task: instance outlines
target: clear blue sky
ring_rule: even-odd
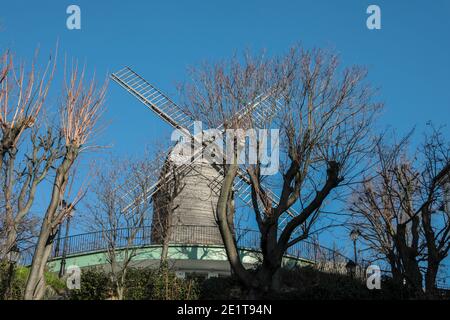
[[[404,133],[416,124],[419,131],[429,119],[438,124],[447,124],[450,116],[450,0],[370,1],[361,0],[269,1],[262,0],[242,1],[213,1],[209,0],[171,1],[132,1],[96,0],[48,1],[0,0],[0,49],[11,48],[19,58],[30,59],[38,44],[43,57],[53,48],[58,38],[61,57],[65,53],[84,62],[100,76],[128,64],[150,81],[177,100],[175,83],[185,80],[187,67],[203,61],[229,57],[234,53],[249,48],[256,51],[265,48],[269,54],[283,53],[291,45],[300,42],[307,47],[322,47],[336,49],[345,65],[360,64],[369,67],[369,80],[381,89],[380,96],[386,105],[380,125],[389,125]],[[112,152],[121,155],[142,155],[145,146],[161,139],[168,139],[171,129],[139,103],[115,84],[111,82],[108,97],[108,111],[105,117],[112,122],[96,140],[96,144],[113,145]],[[81,6],[82,30],[66,30],[66,8],[70,3]],[[366,26],[366,9],[370,3],[379,5],[382,13],[382,30],[368,30]],[[97,154],[85,155],[88,160]],[[56,83],[55,92],[60,83]]]
[[[49,53],[59,38],[60,58],[66,53],[83,61],[100,76],[128,64],[177,100],[174,83],[185,80],[187,67],[203,61],[227,57],[246,48],[257,50],[264,48],[270,53],[280,53],[299,41],[307,47],[334,48],[340,53],[345,64],[361,64],[369,67],[371,83],[381,88],[381,99],[387,103],[382,122],[405,131],[413,125],[422,125],[429,119],[441,124],[447,122],[450,108],[449,72],[450,68],[450,0],[423,1],[330,1],[201,1],[197,0],[187,1],[81,1],[6,1],[2,1],[0,12],[0,48],[11,48],[19,58],[29,59],[39,44],[42,57]],[[100,138],[108,143],[112,142],[118,152],[139,153],[146,144],[170,130],[159,120],[111,82],[108,99],[109,112],[107,116],[113,122]],[[380,5],[382,13],[382,30],[371,30],[366,29],[366,7],[372,3]],[[66,7],[72,3],[80,6],[82,11],[82,30],[66,30]]]

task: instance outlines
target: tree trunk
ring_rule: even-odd
[[[425,287],[427,296],[432,297],[434,297],[436,293],[436,283],[439,266],[439,264],[438,264],[433,261],[428,261],[428,264],[425,276]]]
[[[406,278],[407,284],[410,287],[420,296],[423,293],[422,288],[422,282],[423,278],[419,268],[419,264],[417,260],[418,253],[415,245],[409,246],[407,242],[406,231],[406,224],[399,224],[397,227],[397,233],[395,237],[395,240],[404,269],[404,277]],[[413,230],[412,233],[416,231]]]
[[[282,258],[283,254],[278,246],[277,239],[277,222],[269,225],[263,225],[261,232],[261,245],[263,257],[263,262],[254,275],[255,278],[250,287],[247,287],[248,291],[247,298],[251,300],[264,298],[270,291],[278,291],[280,287],[279,271],[281,267]]]
[[[269,225],[263,225],[261,236],[261,245],[263,256],[263,262],[257,274],[257,280],[260,293],[263,296],[267,294],[270,290],[278,291],[280,285],[279,278],[275,276],[281,267],[283,253],[279,251],[277,234],[278,230],[278,224],[269,222]]]
[[[11,226],[7,228],[7,238],[5,244],[3,255],[4,257],[9,253],[16,243],[17,239],[17,232],[16,227],[15,225],[11,225]]]
[[[400,267],[399,264],[397,255],[395,253],[391,252],[392,253],[387,254],[387,259],[389,263],[391,270],[393,282],[397,285],[402,286],[403,279],[402,276],[401,272],[399,268]]]
[[[248,288],[247,299],[252,300],[257,300],[262,299],[271,291],[279,291],[279,284],[277,275],[280,268],[265,261],[258,270],[255,277],[257,281],[254,281],[252,286]]]
[[[24,299],[27,300],[39,300],[44,297],[46,284],[45,283],[45,267],[48,259],[50,255],[52,246],[51,235],[51,230],[49,224],[42,225],[42,227],[38,243],[36,247],[29,276],[27,282],[25,290]]]
[[[116,292],[118,300],[123,300],[124,298],[124,292],[126,273],[126,268],[123,270],[122,271],[119,279],[117,279],[116,286]]]
[[[427,296],[432,297],[436,294],[436,282],[439,266],[442,260],[439,250],[436,243],[436,239],[435,232],[433,229],[430,209],[428,207],[424,207],[422,211],[422,224],[424,231],[427,249],[428,253],[427,258],[427,268],[425,276],[425,288]]]
[[[7,239],[5,244],[4,253],[5,255],[9,253],[13,247],[16,242],[17,234],[17,226],[15,222],[13,210],[11,202],[12,201],[12,197],[14,182],[15,156],[17,152],[17,148],[11,148],[8,153],[10,157],[7,159],[5,154],[2,155],[2,163],[5,163],[5,168],[3,176],[3,195],[5,219],[6,231],[6,237]]]
[[[123,286],[118,286],[117,289],[117,299],[119,300],[123,300],[124,294],[124,290]]]
[[[78,148],[71,146],[67,146],[65,156],[61,164],[56,171],[56,174],[53,186],[51,199],[41,226],[41,230],[35,252],[33,258],[29,277],[27,281],[24,298],[28,300],[37,300],[42,299],[45,288],[45,279],[44,274],[47,261],[51,252],[53,241],[55,234],[53,228],[57,230],[62,221],[60,216],[58,218],[57,210],[62,200],[68,182],[70,169],[76,159],[78,152]]]
[[[172,229],[172,223],[171,219],[168,218],[168,223],[166,227],[162,230],[163,236],[163,238],[160,261],[160,267],[164,269],[167,265],[168,253],[169,249],[169,245]],[[169,215],[173,214],[170,211]]]
[[[167,263],[168,253],[169,245],[169,241],[165,239],[163,241],[161,252],[160,263],[160,267],[162,267],[166,265]]]
[[[231,202],[233,183],[237,173],[238,167],[236,163],[232,163],[229,167],[226,173],[217,203],[217,215],[219,230],[221,234],[227,256],[233,271],[244,285],[247,288],[256,287],[254,281],[255,280],[251,273],[246,270],[241,261],[232,229],[230,228],[229,221],[227,216],[229,213]]]

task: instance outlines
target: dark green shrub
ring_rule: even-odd
[[[327,273],[319,271],[310,267],[304,267],[291,270],[281,270],[282,288],[284,288],[278,296],[278,298],[285,299],[326,300],[359,299],[370,299],[372,294],[362,282],[345,275]],[[272,298],[277,298],[276,296]]]
[[[312,300],[345,300],[394,299],[407,299],[414,298],[412,294],[394,282],[390,279],[382,279],[381,290],[369,290],[366,286],[365,282],[359,279],[353,279],[347,275],[327,273],[318,270],[311,267],[304,267],[289,270],[281,269],[281,277],[282,289],[278,292],[269,294],[268,299],[289,299]]]
[[[112,296],[112,288],[110,280],[107,274],[103,270],[92,268],[88,269],[84,269],[81,276],[80,289],[69,290],[69,298],[73,300],[104,300]]]
[[[134,269],[132,268],[128,270],[126,278],[126,284],[124,298],[128,300],[188,300],[197,299],[199,295],[198,288],[196,281],[176,278],[175,273],[168,268],[163,268],[157,269],[144,268]]]
[[[162,300],[193,300],[198,299],[199,293],[198,283],[194,280],[184,279],[180,279],[176,277],[175,273],[168,268],[164,267],[157,270],[153,279],[151,283],[151,299]]]
[[[173,272],[168,269],[161,269],[155,270],[148,268],[129,268],[125,280],[124,299],[129,300],[188,300],[197,299],[199,295],[198,284],[194,281],[190,280],[178,279]],[[110,279],[108,273],[100,269],[86,269],[82,271],[81,286],[80,290],[71,290],[69,293],[69,298],[75,300],[99,300],[110,299],[115,296],[114,286]]]
[[[281,269],[279,276],[280,281],[279,290],[270,292],[263,298],[273,300],[358,300],[381,299],[409,299],[414,297],[403,288],[394,283],[390,279],[382,280],[381,290],[369,290],[366,286],[365,282],[358,279],[353,279],[347,275],[322,272],[311,267],[304,267],[292,269]],[[239,281],[233,277],[227,277],[225,278],[214,278],[206,280],[201,283],[201,288],[200,299],[221,299],[246,298],[246,293],[244,288],[240,287]]]
[[[124,292],[124,298],[127,300],[146,300],[151,299],[152,295],[152,283],[155,276],[155,271],[149,268],[135,269],[133,268],[128,270],[126,277],[126,286]]]
[[[204,280],[200,285],[200,294],[199,298],[204,300],[217,299],[223,300],[240,298],[242,293],[241,287],[238,281],[235,277],[220,277],[216,278],[212,278]]]

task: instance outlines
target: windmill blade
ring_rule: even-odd
[[[251,196],[251,183],[249,178],[242,170],[238,170],[238,179],[239,179],[243,181],[242,185],[244,186],[245,184],[248,186],[239,191],[238,189],[238,194],[240,198],[244,201],[246,201],[247,204],[252,205]],[[266,187],[261,182],[261,186],[266,192],[266,194],[273,204],[276,207],[279,203],[280,199],[278,195],[274,193],[271,189]],[[294,217],[299,215],[299,214],[295,209],[291,207],[286,212],[290,217]]]
[[[117,191],[119,195],[119,199],[124,203],[129,203],[122,211],[123,212],[130,210],[131,206],[136,206],[138,202],[136,202],[139,197],[140,196],[136,197],[136,193],[138,193],[139,183],[131,180],[133,179],[127,179],[124,183],[118,186],[115,191]],[[138,203],[142,203],[142,201],[146,201],[155,191],[160,181],[157,180],[148,188]],[[163,164],[167,158],[167,154],[169,154],[174,147],[170,147],[166,153],[160,153],[157,158],[152,161],[158,164]],[[147,176],[146,179],[150,179],[152,177],[157,177],[157,173],[156,175]],[[148,196],[144,197],[145,193],[150,195]],[[154,171],[157,171],[156,167]],[[133,187],[129,187],[133,185]]]
[[[193,138],[188,129],[194,122],[190,116],[185,113],[182,109],[163,93],[130,68],[126,67],[116,72],[111,74],[111,78],[122,87],[135,97],[166,122],[186,135],[187,138]],[[122,198],[128,200],[130,204],[125,207],[123,211],[133,210],[139,204],[146,201],[156,193],[161,185],[162,181],[169,182],[171,175],[168,173],[150,187],[144,195],[136,198],[133,193],[138,186],[130,190],[124,190]],[[188,165],[178,169],[181,173],[189,169]],[[170,147],[168,155],[173,150]]]
[[[253,208],[251,193],[251,184],[250,179],[245,173],[242,169],[238,169],[237,177],[237,181],[234,186],[235,195],[236,193],[242,201],[251,208]],[[215,179],[211,181],[210,187],[216,194],[220,194],[220,190],[224,179],[225,178],[224,173],[223,166],[219,166],[222,167],[219,169],[221,174]],[[280,200],[277,194],[271,191],[270,188],[265,187],[263,183],[261,183],[262,188],[265,190],[268,197],[271,201],[274,206],[278,205]],[[292,207],[286,211],[287,216],[283,217],[281,223],[285,223],[288,218],[296,216],[300,214]],[[262,204],[258,198],[259,205],[262,207]]]
[[[253,114],[254,124],[259,128],[264,128],[264,124],[271,119],[276,113],[282,109],[282,105],[278,99],[272,96],[270,96],[265,99],[261,101],[257,108],[254,109]]]
[[[117,83],[134,96],[151,110],[157,114],[161,118],[175,128],[186,132],[189,127],[194,123],[190,116],[185,113],[182,109],[163,93],[130,68],[126,67],[116,72],[111,74],[111,79]]]
[[[177,173],[184,174],[193,169],[192,164],[203,154],[203,150],[208,143],[201,141],[190,133],[188,129],[193,123],[193,119],[189,116],[169,98],[129,67],[125,67],[111,75],[111,78],[154,112],[161,118],[175,128],[181,130],[187,137],[195,140],[204,146],[193,155],[193,161],[189,163],[183,164],[177,168]],[[278,100],[272,97],[272,92],[259,96],[236,116],[240,119],[251,114],[254,121],[257,126],[261,126],[268,118],[281,109],[281,105]],[[125,207],[123,211],[133,210],[136,206],[152,197],[161,187],[162,183],[168,183],[174,178],[170,171],[149,188],[145,194],[140,197],[129,197],[135,189],[125,192],[123,197],[130,199],[130,204]],[[245,181],[245,174],[240,174],[241,180]],[[219,175],[215,182],[216,184],[221,180]],[[274,193],[271,197],[276,202],[276,196]],[[215,166],[218,171],[222,170],[220,166]],[[218,129],[223,131],[224,123]],[[245,182],[249,187],[249,181]],[[246,194],[242,196],[246,199]]]
[[[142,194],[136,197],[132,192],[136,190],[137,186],[128,191],[122,196],[127,199],[129,203],[122,211],[124,212],[129,211],[133,211],[137,206],[150,199],[156,193],[162,188],[163,184],[171,183],[175,178],[171,167],[170,166],[166,173],[161,177]],[[182,176],[188,174],[193,168],[192,163],[188,162],[176,167],[176,171],[178,176]],[[169,155],[172,151],[172,147],[169,151]],[[171,166],[174,164],[170,163],[167,165]]]
[[[203,141],[201,137],[193,135],[188,129],[194,124],[194,120],[169,98],[158,89],[152,85],[130,68],[126,67],[112,74],[111,73],[111,78],[143,103],[165,121],[176,129],[180,130],[188,141],[194,141],[198,144],[204,147],[210,142]],[[193,156],[195,158],[201,155],[203,151],[200,147]]]
[[[143,201],[146,201],[162,188],[163,184],[170,183],[175,178],[173,172],[172,167],[170,167],[163,176],[159,178],[159,180],[149,187],[145,193],[137,197],[133,196],[129,197],[132,191],[134,191],[137,187],[137,186],[124,194],[124,197],[128,197],[130,203],[121,211],[133,211],[136,206],[143,203]],[[188,131],[190,140],[189,143],[194,140],[198,143],[202,143],[202,147],[196,149],[194,153],[189,157],[188,161],[179,162],[176,167],[176,174],[180,177],[187,175],[190,172],[195,169],[194,164],[202,157],[204,149],[207,144],[198,137],[191,135]],[[172,161],[167,159],[167,154],[172,156],[176,159],[177,155],[173,153],[176,152],[175,147],[172,147],[165,153],[160,154],[165,157],[163,163],[171,166],[175,165]]]
[[[281,110],[282,106],[279,100],[275,97],[273,97],[272,92],[259,96],[255,101],[244,108],[241,113],[237,115],[238,120],[243,118],[251,114],[254,124],[258,127],[263,127],[263,124],[277,112]],[[251,181],[242,169],[238,169],[237,177],[237,181],[234,186],[235,192],[244,203],[251,208],[253,207],[251,196]],[[214,179],[212,180],[208,177],[204,177],[210,180],[210,187],[212,191],[218,195],[224,179],[224,169],[222,165],[216,164],[211,164],[220,174]],[[295,209],[291,207],[283,214],[280,224],[280,226],[284,225],[290,217],[294,217],[299,214]],[[266,193],[274,206],[279,205],[279,197],[268,188],[263,187],[266,191]],[[216,148],[217,157],[220,158],[225,159],[221,152],[220,148]],[[224,124],[216,128],[223,131]],[[258,199],[259,204],[262,208],[262,202]],[[201,156],[203,152],[203,147],[200,154]]]
[[[275,113],[281,110],[282,106],[278,98],[274,97],[272,90],[267,93],[259,95],[258,97],[241,110],[232,118],[225,122],[227,123],[240,120],[246,117],[251,117],[254,125],[258,128],[262,128],[267,121],[272,118]],[[217,128],[219,130],[223,130],[225,126],[225,123]]]
[[[273,92],[258,96],[255,100],[256,101],[244,108],[241,113],[237,115],[237,120],[241,119],[247,116],[251,115],[253,120],[253,124],[260,128],[264,127],[264,125],[274,114],[282,109],[282,105],[277,97],[273,97]],[[242,169],[238,169],[237,178],[238,181],[234,184],[235,192],[244,203],[252,209],[253,205],[251,195],[251,183],[249,178]],[[223,167],[216,165],[216,169],[221,173],[214,181],[212,181],[210,186],[213,191],[219,194],[224,178],[224,174]],[[300,214],[295,208],[291,207],[282,215],[279,225],[281,229],[288,222],[290,217],[291,218]],[[278,205],[280,200],[278,196],[268,188],[261,184],[270,200],[274,206]],[[263,208],[262,202],[258,198],[258,203],[261,208]],[[217,129],[223,129],[223,124]]]
[[[252,200],[250,180],[241,169],[238,173],[238,181],[235,186],[235,192],[239,197],[248,207],[253,208],[253,204]],[[290,219],[299,215],[299,212],[295,208],[291,207],[283,213],[280,217],[278,229],[283,230],[286,225]],[[263,183],[260,183],[261,187],[265,190],[267,196],[272,203],[274,207],[278,206],[280,199],[278,195],[273,192],[269,187],[265,187]],[[265,207],[259,198],[257,201],[261,211]]]

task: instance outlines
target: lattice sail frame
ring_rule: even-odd
[[[204,150],[207,146],[204,141],[200,141],[199,137],[192,135],[189,129],[193,126],[194,120],[188,115],[175,103],[161,91],[147,81],[129,67],[127,66],[114,73],[111,74],[111,79],[117,83],[174,128],[180,130],[185,137],[203,145],[193,155],[193,160],[188,163],[184,163],[177,167],[177,173],[182,175],[193,169],[192,164],[202,156]],[[251,103],[244,107],[238,117],[241,118],[251,113],[254,120],[254,124],[259,125],[265,121],[269,117],[280,110],[281,106],[278,100],[273,103],[268,102],[273,98],[271,92],[260,95]],[[146,201],[154,195],[160,188],[162,182],[168,183],[174,178],[170,169],[167,174],[154,183],[142,197],[141,199],[136,199],[130,198],[131,191],[125,191],[123,197],[129,200],[130,204],[122,210],[127,211],[132,210],[140,201]],[[235,193],[244,203],[252,208],[251,191],[251,187],[250,180],[242,169],[239,169],[234,187]],[[210,186],[214,193],[219,193],[221,184],[224,178],[224,171],[223,166],[217,165],[213,165],[220,174],[218,178],[210,181]],[[299,214],[294,208],[290,208],[281,219],[280,224],[280,228],[286,223],[289,217],[294,217]],[[268,196],[276,206],[279,202],[279,197],[269,189],[265,187]],[[224,124],[216,128],[223,132]],[[171,148],[165,154],[169,154],[174,150]]]

